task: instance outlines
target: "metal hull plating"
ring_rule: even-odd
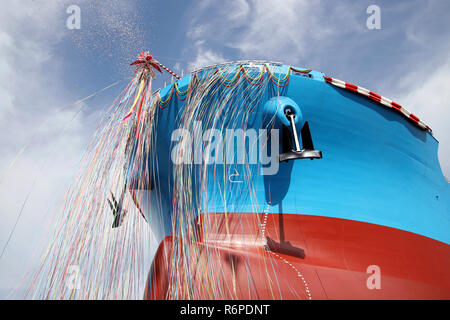
[[[275,96],[283,96],[293,100],[300,108],[304,119],[308,121],[315,147],[323,152],[323,158],[312,161],[306,159],[279,163],[278,172],[272,175],[252,175],[252,193],[238,179],[249,174],[245,166],[217,164],[206,169],[210,179],[201,204],[203,214],[195,218],[198,223],[198,238],[192,246],[198,254],[206,244],[216,248],[214,259],[207,259],[212,269],[222,270],[222,281],[232,287],[222,297],[244,299],[262,298],[287,299],[450,299],[450,188],[441,171],[437,156],[438,143],[429,131],[420,128],[400,114],[380,105],[377,101],[331,85],[326,82],[322,73],[311,71],[308,75],[292,73],[284,85],[270,84],[250,117],[249,128],[261,129],[268,114],[264,104]],[[187,102],[178,92],[188,91],[192,76],[178,80],[175,90],[172,85],[160,91],[161,103],[155,114],[157,121],[157,140],[158,209],[146,210],[149,220],[159,222],[152,225],[162,243],[156,254],[149,278],[146,298],[157,299],[170,298],[167,294],[171,264],[171,247],[177,236],[171,228],[172,219],[174,175],[175,166],[171,160],[171,133],[180,126],[179,117]],[[381,274],[381,288],[370,288],[368,266],[378,266]],[[281,78],[288,69],[286,65],[273,66],[273,74]],[[230,232],[229,225],[239,226],[239,231]],[[269,283],[274,276],[279,280],[278,286]],[[220,230],[224,224],[228,226],[226,236]],[[250,172],[258,172],[259,166],[252,166]],[[226,189],[218,188],[228,180]],[[230,69],[237,69],[240,65],[230,65]]]
[[[236,214],[229,225],[232,235],[223,233],[225,227],[223,214],[216,214],[211,218],[215,223],[214,234],[204,235],[204,239],[196,243],[195,247],[199,252],[193,277],[205,271],[202,267],[206,242],[213,242],[217,249],[211,267],[214,272],[220,270],[222,283],[230,283],[230,288],[224,298],[231,299],[433,299],[450,299],[450,250],[447,244],[408,232],[383,226],[355,221],[317,216],[286,214],[272,214],[268,216],[265,237],[270,245],[265,245],[260,230],[250,227],[258,224],[253,213],[251,214]],[[172,237],[168,237],[160,245],[151,270],[145,298],[150,299],[166,299],[167,289],[169,283]],[[367,271],[368,266],[378,265],[380,272],[380,281],[377,288],[371,281],[372,273]],[[280,281],[275,285],[270,281],[276,273]],[[264,213],[259,217],[264,220]],[[204,292],[204,299],[209,296]],[[242,229],[243,225],[249,229]]]

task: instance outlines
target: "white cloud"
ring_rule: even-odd
[[[238,50],[241,59],[263,59],[287,62],[291,64],[298,63],[318,49],[327,47],[335,41],[334,37],[350,32],[358,32],[357,11],[351,10],[352,4],[344,5],[337,3],[332,6],[324,6],[322,1],[310,1],[288,0],[283,1],[235,0],[236,1],[217,2],[211,3],[211,1],[202,2],[196,12],[187,35],[194,41],[205,41],[209,45],[216,43],[220,43],[230,48]]]
[[[70,41],[79,48],[81,54],[96,54],[96,58],[114,55],[113,64],[129,66],[120,59],[131,59],[127,52],[131,51],[135,55],[138,47],[142,49],[143,35],[137,26],[141,20],[135,3],[113,0],[103,3],[84,0],[78,2],[81,8],[82,22],[80,31],[70,33],[66,27],[66,8],[73,3],[69,0],[60,1],[26,0],[4,2],[0,11],[0,147],[0,179],[4,178],[0,185],[0,215],[2,219],[0,226],[0,252],[5,243],[27,196],[31,192],[16,230],[0,263],[0,299],[4,298],[3,294],[18,283],[26,269],[35,267],[39,257],[30,260],[32,253],[38,253],[50,238],[48,234],[65,193],[78,167],[78,163],[96,124],[91,123],[98,118],[100,111],[90,112],[89,116],[77,112],[86,105],[78,104],[57,112],[62,106],[68,105],[67,95],[79,97],[70,79],[63,71],[66,57],[60,55],[62,46]],[[3,176],[11,161],[19,151],[32,138],[31,142],[12,168]]]
[[[436,66],[436,62],[432,64],[428,63],[421,67],[412,71],[404,76],[400,86],[404,88],[403,93],[400,97],[399,101],[431,127],[436,138],[439,142],[439,158],[443,172],[448,178],[450,175],[450,127],[448,122],[450,118],[450,91],[447,86],[450,82],[450,58],[446,55],[445,60]]]
[[[19,214],[22,205],[28,194],[32,190],[16,230],[3,257],[0,261],[0,288],[10,288],[18,283],[39,237],[45,228],[49,210],[54,209],[57,201],[64,193],[85,144],[86,130],[80,117],[76,117],[76,108],[55,113],[55,109],[68,103],[58,98],[57,93],[65,89],[60,68],[63,59],[53,54],[53,47],[62,39],[65,29],[65,7],[62,2],[46,1],[24,2],[9,1],[2,4],[0,16],[0,143],[2,150],[0,157],[0,173],[3,179],[0,185],[0,213],[2,220],[0,227],[0,250],[3,248]],[[37,133],[27,149],[23,153],[11,170],[6,171],[11,161],[23,146],[26,145],[35,132]]]
[[[187,68],[191,71],[195,70],[195,69],[223,62],[225,61],[225,58],[220,54],[213,51],[209,49],[204,49],[200,44],[198,47],[197,54],[195,60],[189,63]]]

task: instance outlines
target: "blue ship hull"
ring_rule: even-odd
[[[264,255],[270,250],[299,270],[303,268],[302,277],[310,278],[309,297],[326,298],[450,298],[450,187],[442,173],[437,156],[438,142],[429,130],[418,125],[415,116],[405,117],[402,113],[382,105],[378,95],[366,97],[350,86],[343,88],[335,87],[323,73],[312,71],[295,72],[296,68],[283,65],[270,65],[272,77],[245,122],[242,114],[236,116],[233,123],[224,123],[220,129],[260,129],[268,126],[267,119],[275,119],[270,125],[281,130],[285,121],[277,112],[270,109],[270,101],[276,100],[278,104],[289,103],[300,109],[301,117],[297,132],[307,120],[315,148],[322,153],[322,159],[301,159],[279,162],[276,174],[261,175],[262,165],[194,163],[191,180],[206,173],[208,180],[206,187],[200,191],[194,188],[192,197],[200,200],[190,206],[198,210],[190,219],[204,225],[208,216],[209,229],[196,239],[200,247],[221,215],[245,217],[252,212],[258,216],[257,222],[231,218],[231,224],[240,225],[239,237],[230,237],[223,250],[230,250],[230,242],[242,254],[246,251]],[[155,115],[156,159],[149,159],[149,165],[155,174],[156,188],[140,193],[141,204],[161,245],[155,258],[146,298],[164,298],[164,272],[168,272],[167,256],[173,239],[178,237],[173,228],[174,203],[181,200],[175,198],[174,189],[179,188],[174,173],[177,169],[171,157],[174,145],[172,132],[186,125],[181,116],[192,94],[192,83],[219,66],[200,70],[160,90],[158,106]],[[371,264],[380,265],[381,271],[389,272],[390,291],[362,291],[360,281],[365,287],[366,267]],[[252,81],[264,65],[251,66],[234,63],[225,66],[228,76],[216,91],[218,96],[231,84],[233,75],[245,76],[244,69],[250,77],[248,87],[256,85]],[[303,258],[279,248],[283,242],[303,250]],[[400,273],[395,256],[387,254],[390,250],[404,257],[401,264],[410,271],[407,275]],[[244,93],[227,103],[227,108],[241,107],[246,98]],[[410,249],[416,246],[425,248],[420,258],[414,257]],[[214,127],[205,116],[201,121],[202,131]],[[254,236],[250,242],[255,246],[242,245],[243,234]],[[342,287],[345,281],[355,282],[354,290]],[[337,275],[344,269],[353,275],[341,278]],[[414,288],[419,294],[407,296],[408,288]],[[333,250],[345,252],[344,258],[333,255]],[[344,236],[352,236],[351,240],[341,241]],[[249,152],[252,146],[246,144],[245,151]],[[262,230],[251,226],[261,226],[266,219]],[[249,279],[241,279],[242,286]],[[401,238],[402,245],[394,242]],[[209,107],[205,102],[205,115]],[[356,244],[358,249],[348,250]],[[348,265],[353,261],[358,267]],[[235,154],[242,152],[235,147]],[[254,248],[266,248],[261,252]]]

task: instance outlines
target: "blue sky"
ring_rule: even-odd
[[[23,210],[15,232],[0,263],[0,294],[15,285],[25,269],[29,256],[39,245],[38,239],[46,239],[52,212],[72,179],[80,157],[103,112],[125,85],[132,72],[129,65],[141,49],[150,50],[159,60],[179,73],[186,73],[197,67],[225,61],[252,59],[266,59],[321,71],[328,75],[363,86],[402,104],[430,125],[440,143],[439,157],[444,174],[450,176],[450,93],[449,87],[450,75],[450,2],[417,0],[399,1],[314,1],[292,0],[265,1],[247,0],[217,1],[210,0],[192,1],[135,1],[103,0],[89,1],[59,0],[3,0],[0,15],[0,160],[0,174],[6,171],[10,162],[26,143],[33,141],[0,183],[1,206],[0,243],[2,248],[28,194],[29,198]],[[368,5],[379,5],[381,12],[381,30],[369,30],[366,25]],[[81,8],[81,30],[68,30],[66,10],[72,4]],[[118,80],[123,82],[83,103],[57,112],[61,107],[86,96]],[[163,85],[170,77],[163,75],[154,82],[156,87]]]

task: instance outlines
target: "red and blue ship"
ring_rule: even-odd
[[[156,178],[149,189],[139,194],[140,206],[148,218],[160,245],[154,257],[145,292],[145,299],[168,299],[173,292],[174,271],[181,278],[189,278],[196,298],[212,298],[204,287],[205,272],[212,272],[222,299],[450,299],[450,186],[442,173],[438,158],[438,142],[427,125],[399,104],[364,88],[329,77],[320,72],[267,62],[235,62],[200,69],[160,90],[155,115],[156,127],[156,158],[148,161]],[[181,116],[192,99],[195,81],[214,73],[215,69],[228,74],[211,95],[225,95],[236,79],[246,76],[249,88],[264,82],[257,76],[262,74],[268,82],[255,101],[244,122],[239,114],[230,122],[223,121],[220,128],[260,129],[266,127],[268,117],[272,128],[280,128],[280,150],[270,150],[286,157],[279,161],[276,174],[261,175],[259,166],[238,164],[192,165],[192,186],[197,186],[196,176],[206,175],[208,182],[205,189],[192,189],[192,197],[199,200],[191,206],[196,209],[191,219],[197,232],[184,253],[189,268],[179,268],[180,261],[173,262],[181,236],[173,227],[177,186],[176,166],[171,159],[171,133],[185,124]],[[227,103],[227,108],[241,108],[249,103],[246,88]],[[203,119],[203,131],[216,125]],[[204,102],[205,113],[215,112]],[[188,261],[187,256],[195,257],[195,261]]]

